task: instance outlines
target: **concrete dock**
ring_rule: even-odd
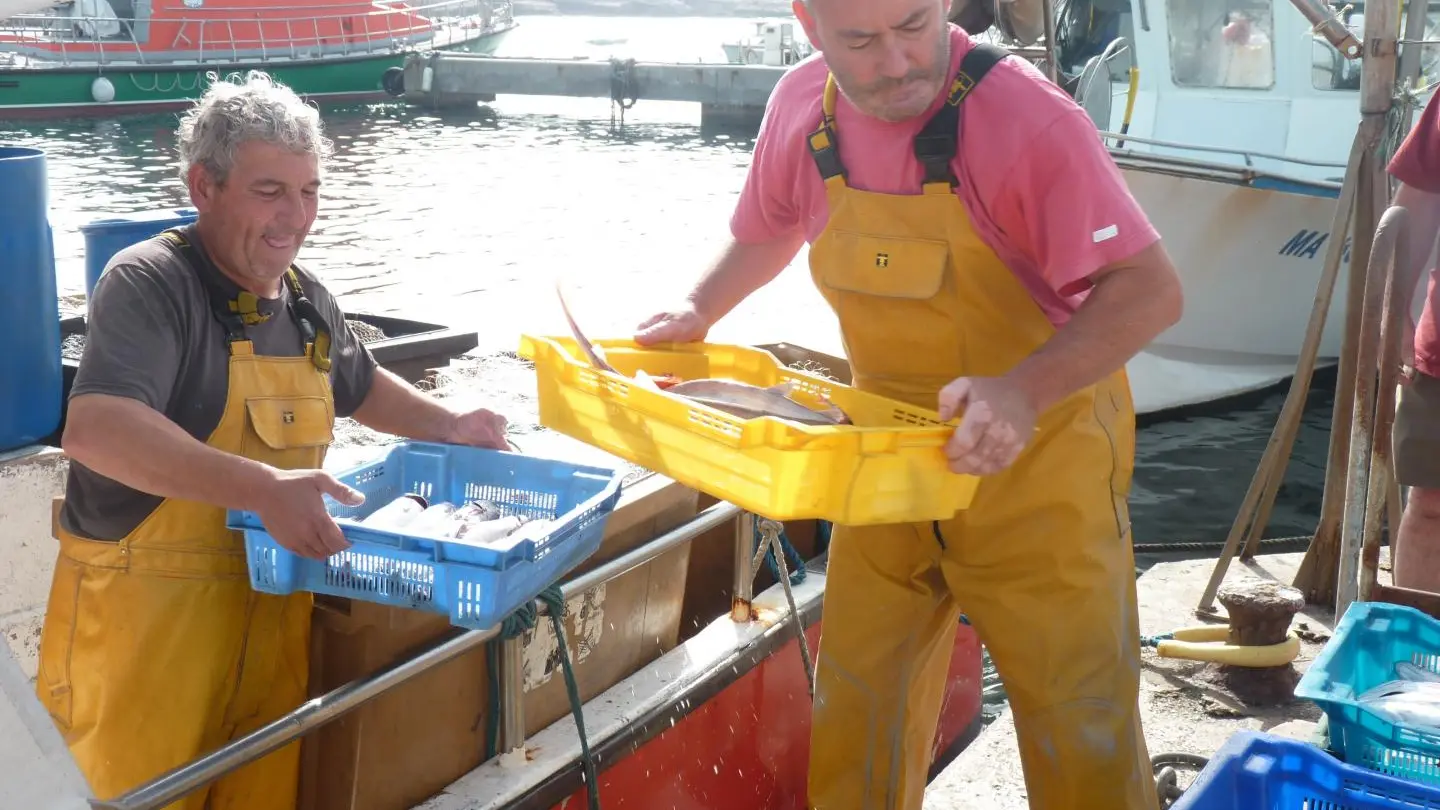
[[[1317,705],[1300,699],[1277,707],[1251,708],[1205,677],[1206,663],[1160,658],[1152,649],[1143,652],[1140,703],[1143,727],[1151,755],[1181,753],[1209,757],[1233,734],[1242,730],[1259,730],[1313,742],[1318,734],[1316,722],[1323,716]],[[1028,805],[1012,715],[1007,708],[964,752],[929,785],[924,804],[926,810],[1027,810]],[[1141,633],[1150,635],[1204,623],[1194,611],[1216,562],[1212,559],[1160,563],[1139,578],[1138,590]],[[1333,611],[1308,605],[1292,622],[1292,628],[1301,639],[1302,649],[1293,665],[1302,674],[1329,638],[1334,625]],[[1226,585],[1248,576],[1290,584],[1304,554],[1261,555],[1248,563],[1237,560],[1230,565]],[[1183,788],[1194,779],[1195,772],[1181,772],[1178,784]]]
[[[759,122],[771,92],[787,67],[764,65],[659,63],[612,60],[607,61],[489,57],[465,53],[429,52],[408,55],[404,67],[404,99],[410,103],[435,108],[456,108],[491,102],[501,95],[558,96],[611,99],[616,104],[631,106],[641,101],[692,102],[702,105],[702,125],[751,125]]]

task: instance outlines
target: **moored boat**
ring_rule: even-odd
[[[796,64],[813,53],[814,49],[806,38],[796,36],[797,22],[755,21],[755,33],[753,37],[743,38],[734,42],[723,43],[722,47],[729,63],[778,66],[788,66]]]
[[[290,0],[282,5],[258,0],[222,0],[218,5],[201,0],[77,0],[43,14],[18,15],[0,22],[0,118],[114,115],[180,109],[200,96],[212,73],[220,76],[261,68],[306,97],[326,104],[386,100],[385,82],[395,82],[406,52],[414,49],[453,50],[490,54],[516,25],[509,0],[436,0],[414,3],[384,0]]]
[[[1138,412],[1147,413],[1220,400],[1282,382],[1294,374],[1329,244],[1329,233],[1359,108],[1359,64],[1328,42],[1288,0],[1259,0],[1241,5],[1220,0],[1159,3],[1125,0],[1073,0],[1055,5],[1061,83],[1091,113],[1134,196],[1160,232],[1183,280],[1186,304],[1182,320],[1157,338],[1129,367]],[[1338,358],[1345,319],[1349,252],[1347,243],[1320,347],[1322,365]],[[1432,46],[1402,46],[1423,72],[1417,86],[1433,88]],[[1342,21],[1357,38],[1363,25],[1364,4],[1346,5]],[[1428,4],[1426,28],[1432,28],[1438,6]]]

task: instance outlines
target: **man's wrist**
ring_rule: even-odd
[[[435,404],[439,414],[439,423],[437,427],[438,441],[447,444],[454,444],[459,442],[461,413],[442,402],[436,400]]]
[[[701,291],[697,289],[689,294],[685,300],[693,312],[699,317],[706,327],[712,326],[717,319],[711,309],[707,304],[706,297]]]
[[[1053,388],[1055,374],[1047,373],[1035,363],[1033,355],[1004,376],[1005,380],[1023,396],[1033,413],[1039,414],[1044,412],[1059,399]]]
[[[257,511],[264,503],[267,498],[267,494],[277,478],[278,469],[264,463],[241,457],[236,457],[240,460],[232,480],[236,491],[240,509],[247,511]]]

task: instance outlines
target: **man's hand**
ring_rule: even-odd
[[[504,450],[509,448],[506,438],[506,420],[498,414],[482,408],[460,412],[431,395],[420,391],[384,368],[377,368],[371,389],[354,416],[355,420],[376,431],[419,441],[469,445]]]
[[[325,508],[323,495],[327,494],[346,506],[359,506],[365,499],[363,494],[341,483],[331,475],[321,470],[275,470],[260,493],[253,511],[260,517],[266,529],[280,545],[301,556],[313,559],[325,559],[350,547],[338,525]]]
[[[507,421],[504,416],[483,408],[476,409],[456,415],[451,432],[447,439],[448,443],[502,450],[509,450],[509,443],[507,437]]]
[[[951,382],[939,393],[939,411],[942,419],[949,420],[963,410],[963,418],[945,448],[950,470],[958,474],[987,475],[994,474],[1010,466],[1024,449],[1034,431],[1038,416],[1029,396],[1019,387],[1005,378],[987,377],[962,377]]]
[[[710,325],[698,312],[694,307],[686,307],[655,315],[641,323],[637,328],[635,339],[641,346],[667,342],[678,343],[701,341],[707,336]]]

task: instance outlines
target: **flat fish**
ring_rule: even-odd
[[[813,426],[833,426],[851,424],[848,418],[839,408],[833,407],[818,412],[788,397],[794,385],[788,382],[764,388],[732,380],[712,379],[696,379],[665,386],[664,390],[745,419],[771,416]],[[598,369],[625,376],[608,363],[600,349],[586,337],[573,317],[566,301],[562,285],[557,279],[556,286],[557,296],[573,337],[591,364]]]
[[[1396,674],[1400,679],[1408,681],[1440,682],[1440,673],[1436,673],[1418,666],[1408,661],[1401,661],[1396,663]]]
[[[584,334],[573,317],[567,303],[561,282],[557,278],[556,285],[556,291],[562,310],[572,334],[581,350],[596,368],[616,374],[621,374],[614,367],[610,365],[601,352]]]
[[[1433,733],[1440,733],[1440,683],[1432,681],[1415,681],[1403,680],[1384,683],[1359,696],[1358,701],[1361,705],[1374,711],[1393,723],[1401,723]]]
[[[849,423],[848,419],[838,408],[832,407],[823,411],[814,410],[788,397],[794,385],[788,382],[765,388],[729,380],[715,379],[700,379],[681,382],[669,387],[667,391],[745,419],[771,416],[814,426],[835,426]]]

